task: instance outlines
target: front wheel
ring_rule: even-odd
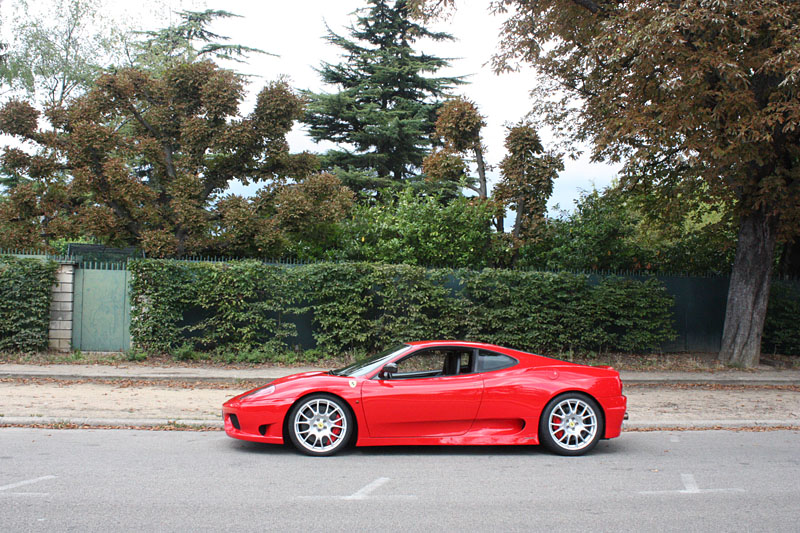
[[[327,394],[314,394],[302,400],[291,409],[288,419],[288,434],[293,445],[302,452],[314,456],[325,456],[334,454],[348,443],[353,432],[354,423],[348,407],[343,400]]]
[[[547,405],[542,413],[539,426],[539,434],[540,442],[552,451],[560,455],[575,456],[584,454],[594,448],[604,433],[604,422],[602,412],[596,402],[587,395],[579,393],[566,393],[551,400]]]

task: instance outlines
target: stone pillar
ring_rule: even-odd
[[[56,282],[52,289],[52,295],[50,313],[49,342],[49,348],[56,351],[67,352],[71,351],[73,318],[74,286],[75,265],[70,263],[60,263],[56,276]]]

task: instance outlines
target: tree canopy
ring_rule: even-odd
[[[46,114],[53,130],[39,129],[39,112],[25,102],[11,101],[0,110],[0,131],[33,143],[39,150],[33,154],[8,146],[1,157],[4,167],[24,178],[24,185],[10,190],[10,201],[3,204],[0,216],[9,227],[22,227],[46,235],[53,232],[47,227],[56,220],[63,225],[59,233],[89,236],[114,243],[139,245],[151,255],[180,255],[204,249],[211,223],[217,216],[214,212],[215,201],[233,179],[243,182],[281,180],[309,175],[315,164],[314,157],[304,154],[290,156],[285,136],[302,112],[302,100],[283,82],[270,83],[259,92],[254,110],[247,117],[237,114],[244,86],[240,77],[207,61],[179,64],[166,70],[161,77],[134,68],[100,76],[93,89],[66,106],[50,108]],[[36,217],[19,213],[22,208],[40,211]]]
[[[432,32],[410,19],[409,9],[406,0],[370,0],[368,9],[361,10],[348,38],[329,31],[327,41],[343,50],[343,61],[338,64],[323,63],[319,71],[324,83],[339,89],[332,93],[305,93],[310,101],[304,120],[308,126],[311,137],[317,141],[327,140],[338,144],[340,148],[328,152],[323,160],[327,167],[366,171],[372,178],[360,182],[348,181],[355,191],[373,191],[386,186],[398,187],[418,172],[427,153],[438,107],[449,89],[460,82],[459,78],[430,76],[449,63],[444,59],[415,51],[413,45],[421,39],[444,40],[452,38],[446,33]]]
[[[120,51],[118,45],[120,36],[109,19],[105,17],[98,0],[51,0],[44,5],[40,3],[32,5],[26,0],[17,0],[13,7],[17,12],[17,17],[10,25],[12,36],[0,65],[0,79],[7,87],[25,94],[40,106],[62,105],[70,97],[86,91],[105,66],[117,59]],[[54,12],[59,13],[58,17],[49,16]]]
[[[241,16],[227,11],[207,9],[203,11],[178,11],[179,22],[160,29],[134,32],[141,38],[132,45],[133,51],[131,59],[133,66],[157,72],[181,63],[191,63],[203,60],[230,60],[242,63],[250,53],[267,54],[262,50],[237,43],[230,43],[231,38],[212,32],[209,28],[210,24],[216,20]]]

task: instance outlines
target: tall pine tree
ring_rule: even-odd
[[[350,39],[329,31],[326,39],[343,50],[343,62],[337,64],[323,63],[319,71],[324,82],[340,89],[333,93],[305,93],[310,101],[304,121],[309,127],[309,133],[315,141],[327,140],[338,144],[339,148],[328,152],[324,158],[325,167],[342,169],[339,175],[355,192],[366,192],[403,184],[420,171],[423,160],[428,153],[437,110],[445,96],[452,87],[463,82],[456,77],[431,77],[440,69],[449,65],[446,59],[415,52],[411,45],[423,38],[439,41],[454,39],[449,34],[431,31],[409,19],[409,7],[406,1],[369,0],[370,7],[360,10],[355,26],[350,27]]]

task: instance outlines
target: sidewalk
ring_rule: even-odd
[[[145,366],[136,364],[104,365],[36,365],[0,364],[0,426],[30,424],[57,425],[71,424],[95,426],[193,426],[221,428],[220,407],[226,399],[249,388],[251,382],[265,383],[282,376],[319,368],[265,367],[250,369]],[[759,370],[754,371],[684,372],[621,372],[628,403],[629,420],[626,429],[677,428],[800,427],[800,370]]]
[[[49,378],[65,380],[74,379],[138,380],[149,381],[189,381],[234,383],[245,380],[262,381],[266,382],[291,374],[309,371],[329,369],[317,367],[294,367],[264,366],[259,368],[233,369],[210,367],[162,367],[133,364],[103,365],[54,364],[48,365],[0,364],[0,378]],[[620,374],[625,385],[695,384],[748,385],[760,386],[767,385],[800,385],[800,370],[759,370],[750,371],[740,370],[728,370],[713,372],[670,372],[648,371],[622,371]]]

